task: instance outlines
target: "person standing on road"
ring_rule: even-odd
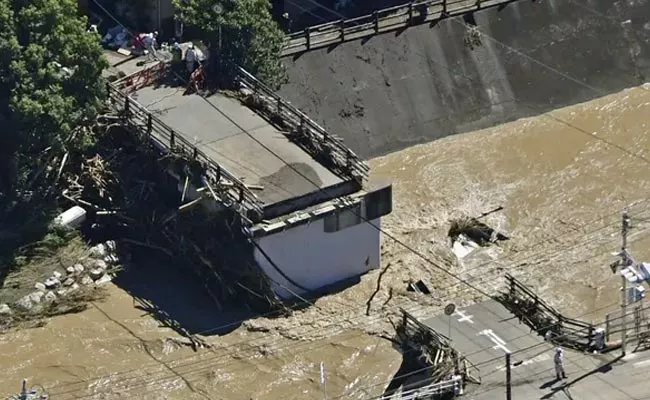
[[[554,361],[557,380],[566,379],[566,376],[564,366],[564,353],[562,348],[558,347],[557,347],[555,351]]]

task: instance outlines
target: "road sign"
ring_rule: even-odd
[[[456,308],[455,304],[451,303],[449,303],[449,304],[445,306],[444,311],[445,315],[450,316],[455,312]]]

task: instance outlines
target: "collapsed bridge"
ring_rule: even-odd
[[[283,301],[314,295],[350,281],[380,264],[380,218],[390,212],[392,207],[391,185],[369,182],[367,164],[346,147],[338,137],[329,133],[241,67],[237,80],[240,90],[233,95],[222,93],[184,95],[182,88],[169,83],[169,64],[159,61],[107,85],[110,107],[119,117],[120,122],[139,142],[142,150],[154,154],[166,174],[173,177],[177,191],[178,203],[162,227],[183,260],[194,259],[195,269],[205,281],[210,281],[219,304],[236,292],[251,297],[274,297]],[[241,275],[242,265],[256,272]],[[231,271],[233,279],[225,277],[223,271]]]

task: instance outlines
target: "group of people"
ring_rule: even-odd
[[[180,66],[184,60],[186,66],[187,74],[190,75],[198,68],[205,59],[205,57],[201,49],[195,46],[191,42],[187,44],[187,47],[184,53],[180,44],[176,40],[172,47],[172,62],[175,67]]]

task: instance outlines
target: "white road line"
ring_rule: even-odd
[[[539,362],[546,361],[551,359],[551,357],[548,353],[544,353],[524,361],[521,363],[516,365],[512,364],[510,369],[513,369],[519,367],[528,365]],[[498,366],[494,369],[499,371],[503,371],[507,368],[504,366]]]
[[[467,314],[466,315],[464,311],[456,310],[454,314],[459,316],[462,317],[456,320],[459,322],[468,322],[471,324],[475,323],[474,322],[473,319],[472,321],[473,315]]]
[[[478,335],[488,336],[495,344],[496,345],[492,348],[495,349],[501,349],[506,353],[511,353],[506,346],[506,342],[498,336],[490,329],[486,329],[478,333]]]
[[[642,361],[640,361],[633,364],[634,367],[637,368],[645,367],[650,365],[650,359]]]

